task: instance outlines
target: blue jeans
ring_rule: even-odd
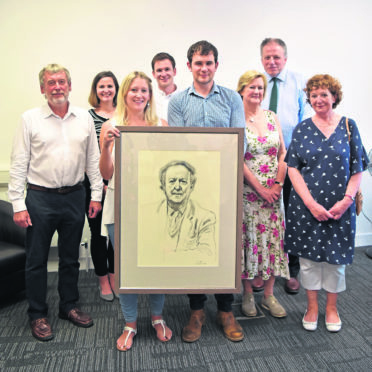
[[[119,298],[123,314],[126,322],[136,322],[138,313],[137,308],[138,298],[138,294],[119,294]],[[165,294],[150,294],[149,297],[150,301],[151,315],[154,316],[161,316],[164,304]],[[114,243],[114,224],[107,224],[106,226],[108,230],[109,236],[110,241]]]

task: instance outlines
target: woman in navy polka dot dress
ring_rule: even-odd
[[[305,90],[309,101],[315,112],[314,116],[298,124],[294,130],[285,160],[288,165],[288,173],[292,183],[286,224],[285,243],[287,252],[300,257],[301,284],[306,289],[308,304],[303,320],[303,327],[307,330],[316,330],[318,320],[318,291],[323,288],[327,293],[327,299],[325,319],[327,331],[336,332],[341,329],[341,322],[337,309],[337,294],[345,289],[345,265],[353,263],[356,218],[354,197],[360,185],[362,173],[367,167],[368,159],[355,122],[334,112],[334,109],[342,99],[341,85],[337,80],[329,75],[316,75],[307,82]],[[350,144],[348,138],[347,123],[350,131]]]

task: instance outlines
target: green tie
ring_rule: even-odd
[[[270,80],[273,81],[273,87],[272,87],[270,100],[269,109],[270,110],[276,113],[277,113],[278,95],[277,79],[278,78],[274,77]]]

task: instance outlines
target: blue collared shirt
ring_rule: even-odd
[[[218,85],[214,83],[212,88],[207,97],[200,96],[195,90],[194,85],[183,91],[171,98],[168,108],[168,122],[169,126],[184,127],[234,127],[245,128],[245,115],[241,97],[238,93],[230,89]],[[246,146],[246,137],[244,137],[244,149]]]
[[[306,94],[303,90],[305,86],[306,82],[305,78],[301,75],[295,72],[289,71],[285,67],[277,77],[278,95],[278,106],[277,113],[281,126],[286,148],[288,148],[292,138],[292,133],[295,126],[303,120],[312,116],[313,112],[310,105],[306,101]],[[265,72],[268,83],[265,97],[261,104],[262,109],[268,109],[269,107],[271,92],[273,85],[272,77]]]

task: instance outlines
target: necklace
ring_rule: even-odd
[[[246,117],[247,117],[249,122],[253,124],[254,123],[255,123],[258,118],[259,120],[260,115],[260,111],[258,110],[253,110],[253,112],[249,112],[247,109],[246,113]]]

